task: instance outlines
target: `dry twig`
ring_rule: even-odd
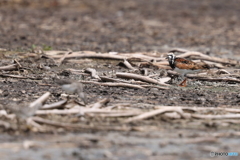
[[[92,75],[90,76],[96,79],[100,80],[100,77],[98,75],[96,70],[92,68],[89,68],[85,69],[86,74],[87,73],[90,73]]]
[[[240,114],[234,114],[220,115],[205,115],[194,114],[190,115],[194,118],[201,119],[240,119]]]
[[[102,99],[99,101],[93,104],[91,108],[96,109],[104,107],[106,104],[110,102],[110,99],[109,98],[105,98],[103,99]]]
[[[129,69],[134,71],[137,70],[137,69],[132,66],[125,58],[123,64]]]
[[[59,66],[60,66],[67,56],[68,55],[72,53],[72,51],[68,52],[67,52],[57,61],[58,65]]]
[[[135,74],[129,73],[124,73],[118,72],[117,71],[116,76],[120,78],[132,79],[139,80],[150,83],[158,84],[160,85],[169,86],[169,85],[164,83],[160,83],[160,82],[154,79],[147,77]]]
[[[55,109],[61,108],[65,103],[66,105],[67,100],[63,100],[50,104],[46,104],[41,108],[42,110]]]
[[[18,65],[17,64],[14,64],[6,66],[2,66],[1,65],[0,70],[6,71],[10,71],[18,69]]]
[[[1,77],[8,77],[22,79],[27,79],[38,80],[41,78],[37,77],[32,77],[19,75],[5,74],[0,74]]]
[[[107,59],[122,60],[123,60],[127,57],[116,55],[107,54],[103,54],[93,53],[95,52],[88,53],[85,51],[81,51],[79,52],[74,52],[70,55],[68,55],[64,58],[66,59],[77,58],[92,58]],[[61,55],[50,55],[51,57],[56,58],[61,58]],[[48,55],[48,52],[47,53]]]
[[[202,53],[198,52],[194,52],[190,51],[191,52],[187,52],[180,55],[178,55],[178,57],[182,57],[183,58],[192,56],[197,56],[197,58],[195,57],[193,58],[204,60],[210,61],[212,62],[216,62],[224,64],[239,65],[240,65],[240,62],[236,60],[224,59],[223,58],[211,57]]]
[[[36,100],[34,102],[30,103],[29,108],[35,108],[43,105],[46,100],[48,99],[51,94],[50,92],[47,92],[44,94]]]
[[[131,82],[127,81],[119,79],[111,78],[104,76],[100,76],[102,82],[119,82],[126,83],[130,83]]]
[[[128,131],[132,128],[124,126],[120,127],[116,126],[103,126],[97,125],[93,126],[81,124],[74,124],[59,122],[49,120],[38,117],[32,117],[32,121],[33,120],[36,122],[45,124],[53,126],[60,127],[76,129],[83,129],[100,130],[105,130],[103,131],[109,130],[124,131]]]
[[[240,80],[235,78],[219,78],[205,77],[200,76],[196,74],[187,74],[186,77],[191,78],[195,78],[199,80],[205,81],[218,82],[229,82],[240,83]]]
[[[122,83],[104,83],[89,81],[80,81],[83,83],[88,84],[92,84],[104,86],[115,87],[121,87],[132,88],[143,89],[145,88],[139,85],[130,84]]]
[[[163,90],[168,90],[170,88],[164,87],[153,85],[140,85],[147,88],[157,88]]]
[[[181,108],[179,107],[176,107],[172,108],[163,108],[147,112],[134,117],[128,119],[123,122],[128,123],[137,121],[153,117],[154,116],[162,114],[168,112],[176,112],[182,116],[184,119],[185,117],[185,116]]]
[[[142,113],[143,112],[135,112],[129,111],[131,112],[125,112],[115,113],[117,112],[113,113],[86,113],[87,116],[96,117],[96,116],[99,117],[105,117],[103,118],[112,117],[129,117],[138,115]]]

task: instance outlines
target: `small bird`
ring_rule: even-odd
[[[181,74],[181,77],[183,77],[187,74],[190,73],[194,73],[198,72],[202,70],[210,69],[209,65],[203,62],[199,63],[196,63],[190,60],[183,58],[176,57],[173,53],[169,53],[167,56],[168,61],[171,68],[175,71]],[[179,86],[184,87],[186,87],[187,78],[185,76],[185,78],[179,85]]]
[[[63,90],[70,94],[76,94],[74,93],[78,94],[79,97],[83,100],[84,104],[87,104],[85,95],[83,91],[83,87],[82,83],[76,81],[66,80],[59,79],[55,79],[55,82],[61,86]]]
[[[29,107],[29,106],[30,105],[25,102],[10,102],[7,106],[7,108],[6,109],[10,111],[14,114],[15,114],[17,118],[22,119],[26,119],[33,116],[36,112],[36,111],[42,107],[42,104],[38,103],[33,107]]]

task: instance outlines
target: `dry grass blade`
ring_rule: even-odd
[[[145,119],[151,118],[151,117],[162,114],[168,112],[176,112],[182,116],[183,117],[184,117],[182,109],[180,107],[176,107],[174,108],[163,108],[155,110],[140,114],[140,115],[130,118],[124,121],[126,123],[128,123],[138,121]]]
[[[117,77],[122,78],[130,79],[139,80],[150,83],[162,85],[166,86],[170,86],[167,84],[161,83],[158,81],[154,79],[147,77],[135,74],[129,73],[125,73],[117,72],[116,75]]]

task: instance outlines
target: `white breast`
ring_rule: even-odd
[[[177,72],[178,73],[182,75],[180,76],[185,76],[187,74],[192,74],[197,73],[201,71],[201,69],[197,70],[196,70],[182,69],[176,68],[173,70]]]

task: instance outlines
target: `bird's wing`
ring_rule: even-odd
[[[175,66],[180,69],[185,69],[196,70],[200,68],[197,68],[197,64],[194,62],[193,61],[182,58],[176,58],[175,61]]]
[[[208,64],[204,63],[205,62],[197,63],[193,62],[193,61],[182,58],[176,58],[175,61],[175,66],[180,69],[184,69],[195,70],[204,69],[208,69],[210,68]]]

